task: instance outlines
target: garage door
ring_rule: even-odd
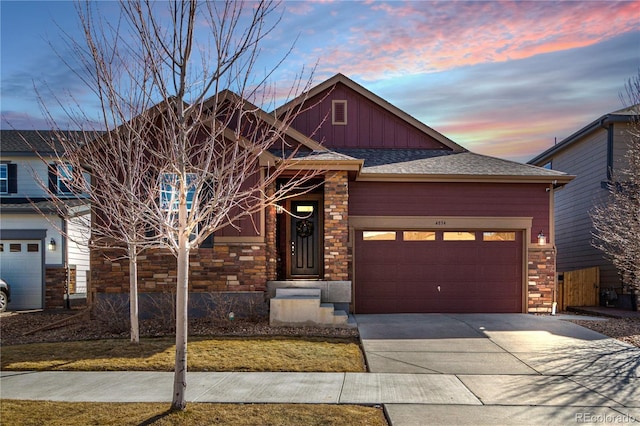
[[[522,275],[523,251],[522,232],[507,231],[423,231],[385,230],[369,231],[356,231],[355,272],[355,312],[360,313],[503,312],[522,312]]]
[[[40,240],[2,240],[0,243],[0,273],[3,279],[9,283],[11,287],[11,301],[7,308],[13,310],[36,309],[42,308],[42,294],[43,288],[42,279],[42,249]]]

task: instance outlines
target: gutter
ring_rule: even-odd
[[[633,116],[628,115],[606,114],[593,122],[567,137],[563,140],[527,162],[527,164],[536,165],[542,165],[552,158],[553,154],[556,154],[565,149],[574,142],[591,133],[601,128],[607,129],[606,124],[608,126],[615,123],[621,123],[630,122]]]

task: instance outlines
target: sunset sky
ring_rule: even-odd
[[[474,152],[520,161],[528,160],[602,115],[623,108],[619,95],[628,79],[638,75],[640,68],[640,1],[603,1],[459,2],[340,1],[321,0],[317,1],[285,1],[280,9],[282,20],[263,44],[265,66],[285,53],[297,36],[293,50],[273,78],[283,87],[304,66],[307,70],[317,64],[314,82],[319,83],[337,73],[342,73],[426,124]],[[87,108],[94,104],[90,95],[63,63],[65,47],[61,40],[60,30],[76,37],[78,33],[77,15],[72,2],[14,2],[1,0],[1,128],[46,128],[35,96],[34,85],[59,92],[72,91],[86,101]],[[104,17],[113,17],[118,3],[104,1],[99,4]]]

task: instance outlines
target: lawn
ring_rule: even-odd
[[[58,425],[62,426],[109,425],[230,425],[238,426],[249,425],[332,425],[358,426],[363,425],[386,426],[387,422],[380,408],[348,405],[268,404],[218,404],[190,403],[184,412],[167,413],[170,404],[148,403],[80,403],[40,401],[25,401],[3,400],[0,405],[0,416],[3,425]]]
[[[297,338],[260,337],[256,338],[215,338],[193,337],[188,344],[188,370],[193,372],[244,371],[260,372],[267,371],[312,372],[366,372],[363,357],[357,341],[349,339]],[[124,339],[113,339],[3,346],[0,364],[1,370],[74,371],[173,371],[175,347],[173,338],[144,338],[136,345]]]

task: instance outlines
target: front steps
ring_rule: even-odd
[[[275,292],[275,296],[270,299],[270,326],[317,326],[340,327],[350,327],[354,325],[349,322],[349,318],[347,312],[339,310],[335,311],[333,303],[321,303],[321,289],[311,288],[277,288]]]

